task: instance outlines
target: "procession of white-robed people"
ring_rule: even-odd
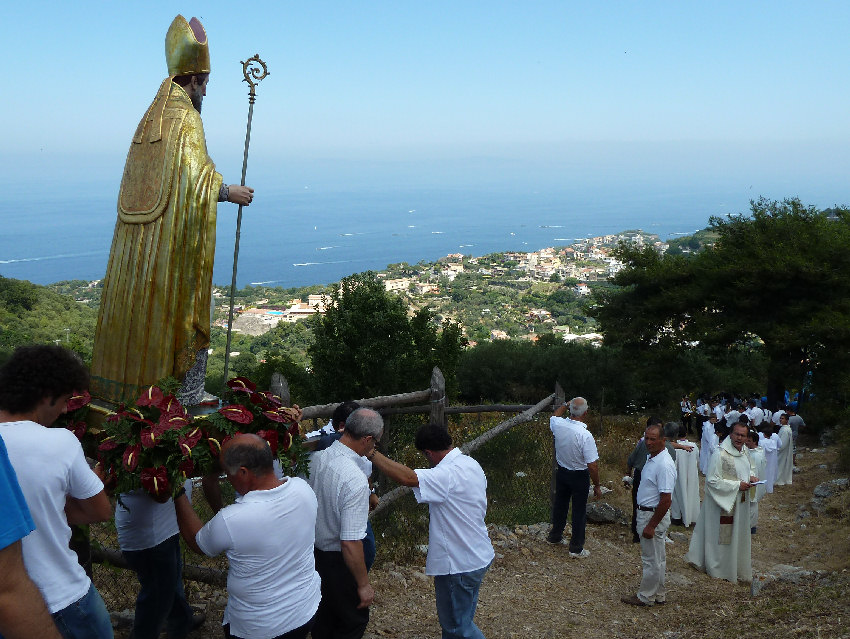
[[[643,575],[638,592],[621,598],[624,603],[639,606],[649,606],[666,603],[665,574],[667,545],[675,542],[666,534],[671,524],[693,529],[685,559],[689,564],[713,577],[736,583],[753,581],[751,539],[757,533],[759,503],[778,486],[791,485],[795,468],[795,452],[798,435],[805,422],[796,412],[797,402],[779,402],[774,411],[768,410],[766,398],[755,397],[744,400],[732,394],[720,394],[713,397],[698,397],[695,403],[688,395],[682,396],[680,422],[663,423],[659,418],[651,417],[646,421],[646,430],[627,460],[624,483],[632,487],[632,541],[641,544]],[[700,475],[703,479],[704,498],[700,501]]]

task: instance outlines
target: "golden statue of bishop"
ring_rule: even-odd
[[[210,342],[212,275],[215,248],[217,203],[222,200],[248,206],[253,198],[253,188],[236,185],[225,186],[207,152],[200,112],[211,69],[207,35],[199,20],[176,16],[164,38],[168,74],[138,126],[129,149],[118,198],[117,219],[104,285],[95,337],[92,365],[92,395],[112,403],[131,403],[143,388],[169,375],[181,381],[181,401],[186,405],[199,404],[203,396],[207,350]]]

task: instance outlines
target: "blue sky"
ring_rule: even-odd
[[[850,168],[848,100],[850,3],[844,2],[417,2],[204,2],[195,4],[182,2],[54,2],[6,3],[1,30],[4,140],[0,150],[0,187],[13,188],[49,177],[45,189],[69,179],[117,183],[132,132],[166,73],[163,50],[164,33],[176,12],[201,18],[209,34],[213,72],[203,112],[210,153],[230,182],[238,180],[247,111],[247,91],[239,62],[259,52],[272,74],[259,86],[248,175],[311,178],[304,166],[326,166],[351,176],[380,173],[389,163],[411,180],[462,180],[457,171],[485,176],[491,163],[529,175],[578,175],[601,184],[611,176],[662,183],[667,175],[695,182],[721,180],[739,172],[742,181],[789,186],[786,195],[810,196],[813,203],[827,205],[839,199]]]

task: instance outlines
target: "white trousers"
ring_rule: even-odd
[[[756,528],[758,523],[758,506],[759,502],[751,502],[750,513],[750,528]]]
[[[647,539],[643,537],[642,532],[653,516],[654,512],[637,510],[637,531],[640,536],[640,542],[642,566],[642,577],[637,596],[644,603],[649,605],[666,602],[665,574],[666,570],[666,550],[665,535],[671,520],[669,510],[656,527],[653,539]]]

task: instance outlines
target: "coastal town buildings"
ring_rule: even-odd
[[[436,321],[451,319],[459,321],[470,339],[484,340],[515,339],[536,339],[540,334],[553,333],[568,341],[601,342],[602,336],[588,331],[593,328],[586,317],[575,320],[571,331],[563,316],[555,317],[549,309],[504,300],[497,306],[491,305],[500,299],[498,293],[485,293],[512,287],[516,290],[530,290],[535,287],[551,292],[561,286],[584,304],[592,304],[594,287],[607,281],[625,266],[615,255],[615,250],[622,242],[640,247],[651,246],[662,253],[669,247],[656,236],[637,230],[577,240],[569,246],[545,247],[535,251],[512,251],[481,256],[466,256],[461,253],[448,254],[434,263],[402,264],[377,274],[387,291],[404,297],[412,310],[428,306],[435,310]],[[294,299],[285,304],[268,304],[268,300],[257,300],[248,308],[238,308],[233,329],[254,335],[262,334],[281,322],[292,323],[325,312],[325,298],[320,294],[310,294],[306,300]],[[464,301],[464,307],[473,310],[474,304],[465,300],[483,296],[489,301],[487,306],[479,305],[472,315],[462,315],[453,298]]]

